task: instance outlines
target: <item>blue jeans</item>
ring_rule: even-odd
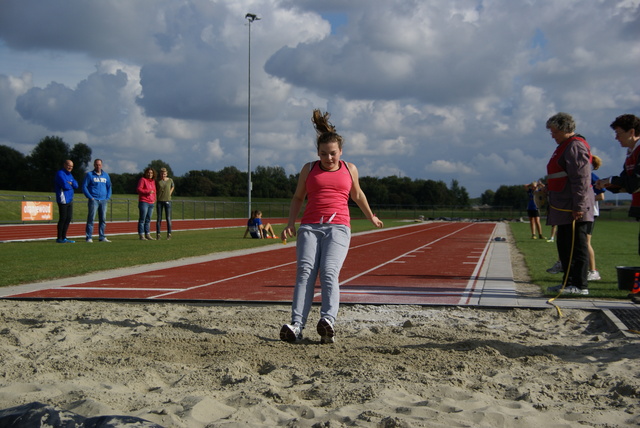
[[[102,200],[88,199],[88,214],[86,226],[86,239],[92,239],[94,223],[96,214],[96,210],[98,214],[99,224],[99,240],[105,239],[106,218],[107,206],[108,200]]]
[[[166,214],[167,230],[167,234],[171,234],[172,230],[171,221],[172,208],[171,207],[171,201],[158,201],[156,231],[159,234],[161,230],[162,214],[163,208]]]
[[[329,318],[333,323],[336,319],[340,302],[339,274],[349,248],[351,232],[350,228],[344,225],[318,224],[302,224],[298,230],[296,247],[297,257],[297,270],[292,309],[292,323],[298,322],[305,325],[312,305],[316,280],[319,276],[321,288],[321,311],[320,316]]]
[[[154,208],[154,203],[139,202],[138,206],[139,208],[138,234],[150,234],[150,223]]]

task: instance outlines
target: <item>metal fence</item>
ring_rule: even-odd
[[[527,211],[508,207],[495,207],[491,206],[475,207],[416,205],[391,205],[371,204],[372,211],[383,219],[417,219],[421,217],[425,219],[479,219],[494,220],[523,218],[528,221]],[[209,201],[196,200],[172,200],[172,219],[177,220],[244,218],[248,215],[248,202]],[[58,211],[54,197],[31,196],[25,195],[21,200],[12,195],[13,199],[0,195],[0,223],[9,224],[31,223],[22,220],[21,207],[23,201],[51,201],[54,206],[52,220],[37,223],[57,222]],[[138,219],[138,199],[114,198],[109,203],[107,213],[107,221],[132,221]],[[289,202],[260,202],[254,201],[251,208],[262,210],[264,218],[287,218],[289,213]],[[77,198],[74,202],[73,222],[84,222],[87,217],[87,204],[85,198]],[[601,208],[600,218],[607,219],[626,220],[627,207],[616,208]],[[356,205],[350,206],[352,218],[362,218],[362,213]]]
[[[248,202],[207,201],[193,200],[172,200],[172,219],[177,220],[242,218],[246,217],[248,210]],[[23,223],[35,223],[22,220],[21,210],[23,201],[38,201],[53,202],[53,220],[34,222],[39,223],[57,222],[58,214],[55,197],[34,197],[26,196],[21,199],[0,199],[0,223],[14,224]],[[107,221],[130,221],[138,219],[138,199],[110,199],[107,210]],[[260,209],[265,217],[288,217],[289,204],[280,202],[274,203],[266,203],[252,204],[252,209]],[[86,220],[88,212],[88,206],[86,199],[74,200],[73,209],[73,222],[82,222]]]

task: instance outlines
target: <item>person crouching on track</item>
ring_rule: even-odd
[[[358,171],[355,165],[341,160],[343,140],[329,120],[330,114],[314,110],[312,118],[317,135],[316,146],[319,161],[309,162],[302,167],[295,192],[291,202],[288,223],[280,236],[283,241],[292,236],[298,236],[296,245],[297,259],[296,281],[293,298],[291,324],[283,325],[280,332],[281,341],[297,342],[303,339],[303,331],[313,302],[316,279],[319,275],[321,287],[321,302],[320,319],[317,325],[317,331],[323,344],[335,342],[335,323],[339,306],[339,274],[348,251],[351,233],[348,203],[350,196],[375,227],[379,228],[383,227],[383,223],[371,210],[365,195],[359,186]],[[306,197],[307,202],[299,228],[296,232],[296,219]]]

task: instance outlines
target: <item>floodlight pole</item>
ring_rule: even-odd
[[[248,113],[247,136],[248,153],[247,162],[247,174],[248,178],[247,181],[248,203],[248,217],[251,217],[252,210],[251,201],[252,186],[251,173],[251,22],[262,19],[253,14],[247,13],[245,17],[248,21]]]

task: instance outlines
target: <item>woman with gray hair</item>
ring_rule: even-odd
[[[594,193],[591,186],[592,157],[589,145],[583,137],[575,133],[575,123],[570,114],[558,113],[547,120],[546,125],[558,146],[554,152],[547,166],[547,183],[549,210],[547,220],[547,225],[557,225],[557,236],[556,243],[560,260],[564,273],[562,284],[548,288],[547,292],[585,295],[589,295],[587,279],[589,264],[589,256],[587,235],[594,218]]]

